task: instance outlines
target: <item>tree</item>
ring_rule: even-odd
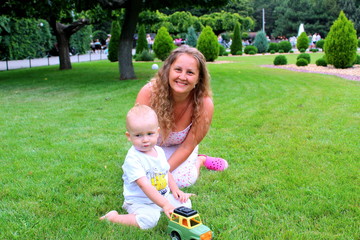
[[[242,51],[242,41],[240,27],[240,23],[236,23],[235,27],[234,27],[232,43],[230,47],[230,51],[232,55],[236,55],[238,53],[236,52]]]
[[[157,33],[157,34],[154,41],[153,48],[155,54],[159,59],[163,61],[168,57],[170,53],[175,47],[175,46],[172,39],[167,30],[165,27],[161,27]]]
[[[267,52],[268,46],[269,44],[266,35],[264,31],[258,31],[255,37],[254,46],[256,46],[258,50],[259,53],[263,53]]]
[[[111,33],[111,37],[109,45],[108,53],[108,57],[109,61],[114,62],[118,61],[118,52],[120,36],[120,27],[119,22],[118,20],[114,20],[112,23]]]
[[[302,49],[306,50],[309,46],[309,39],[306,33],[307,32],[302,32],[299,37],[298,37],[296,46],[299,51],[303,50]]]
[[[194,47],[196,47],[197,43],[197,36],[195,31],[193,27],[192,26],[188,28],[188,31],[186,36],[187,40],[187,42],[186,40],[187,45]]]
[[[140,12],[147,10],[154,10],[161,9],[166,7],[170,9],[173,8],[190,6],[195,7],[205,5],[208,7],[219,6],[225,5],[229,0],[184,0],[180,1],[166,0],[76,0],[88,7],[99,3],[105,8],[110,9],[114,9],[125,8],[125,16],[122,29],[120,38],[119,55],[119,59],[123,59],[119,63],[120,79],[132,79],[136,78],[132,62],[132,46],[133,36],[135,32],[137,23],[139,19]]]
[[[1,14],[19,18],[24,17],[42,19],[46,20],[50,25],[56,37],[58,49],[59,49],[60,69],[71,69],[71,64],[69,50],[70,37],[82,28],[90,23],[89,20],[82,18],[74,21],[73,14],[84,10],[77,0],[53,0],[45,1],[37,0],[27,1],[26,4],[20,0],[14,0],[12,1],[6,1],[0,5]]]
[[[141,53],[145,50],[149,50],[148,45],[146,37],[146,33],[144,25],[141,25],[139,28],[138,34],[138,38],[136,46],[136,54],[140,54]]]
[[[335,68],[347,68],[353,66],[356,59],[357,53],[357,40],[356,31],[352,22],[348,20],[343,11],[341,11],[339,16],[337,20],[333,24],[330,29],[330,31],[326,39],[324,47],[326,59],[328,63],[334,65]]]
[[[217,38],[212,29],[210,26],[206,26],[202,31],[198,39],[197,48],[204,56],[205,57],[207,61],[214,61],[219,55],[219,44]]]

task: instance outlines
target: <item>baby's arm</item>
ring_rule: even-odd
[[[168,176],[168,181],[169,187],[175,199],[176,199],[182,203],[186,203],[184,202],[188,201],[189,197],[193,196],[195,194],[188,193],[184,193],[184,192],[180,190],[175,181],[172,174],[169,171]]]
[[[138,185],[147,196],[156,204],[161,207],[166,215],[170,218],[170,214],[172,213],[175,208],[168,200],[159,193],[153,185],[152,186],[148,179],[144,176],[136,180],[136,182]]]

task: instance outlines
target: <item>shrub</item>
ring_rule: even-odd
[[[303,54],[299,54],[297,57],[297,60],[301,58],[306,59],[308,63],[308,65],[311,61],[311,59],[310,54],[306,53],[301,53]]]
[[[237,55],[235,54],[239,51],[242,51],[242,42],[240,28],[240,24],[241,23],[237,22],[234,27],[234,31],[233,36],[232,43],[230,47],[230,51],[232,55]]]
[[[111,32],[111,38],[109,43],[108,56],[107,56],[110,62],[114,62],[118,61],[118,52],[120,40],[120,25],[118,20],[114,20],[112,23]]]
[[[302,32],[299,37],[298,37],[296,46],[299,51],[301,52],[305,52],[305,51],[309,46],[309,39],[306,33],[307,32]],[[301,50],[304,49],[304,51]]]
[[[292,51],[291,49],[289,53],[294,53],[293,49]]]
[[[272,43],[269,43],[268,50],[270,53],[271,51],[278,52],[279,50],[279,44],[274,42],[270,42]]]
[[[257,46],[249,45],[245,47],[244,52],[245,54],[249,54],[250,51],[253,51],[254,53],[258,53],[256,52],[258,51],[256,47]]]
[[[358,48],[360,48],[360,39],[358,39]]]
[[[287,53],[292,49],[291,43],[288,41],[281,41],[279,44],[279,50],[282,50]]]
[[[136,47],[136,54],[142,53],[144,50],[148,50],[148,43],[146,37],[146,33],[144,24],[139,27],[138,36]]]
[[[327,35],[324,47],[326,58],[328,63],[334,65],[335,68],[347,68],[352,66],[356,59],[357,53],[357,40],[356,31],[352,22],[348,20],[343,11],[341,11],[339,16],[337,20],[333,24],[330,29],[329,34]]]
[[[318,58],[320,59],[316,60],[316,65],[318,66],[322,66],[326,67],[327,66],[327,62],[326,62],[325,58]]]
[[[269,43],[268,42],[266,35],[264,31],[258,31],[255,37],[254,46],[256,46],[258,50],[258,53],[263,53],[267,52]]]
[[[282,53],[284,53],[284,51],[285,50],[281,49],[277,52]]]
[[[308,65],[308,61],[307,60],[303,58],[298,58],[300,59],[297,59],[296,65],[299,66],[307,66]]]
[[[154,41],[153,48],[153,50],[155,54],[157,57],[158,58],[163,61],[168,57],[170,53],[175,47],[172,37],[169,34],[166,28],[165,27],[161,27],[158,31]]]
[[[326,40],[322,39],[316,42],[316,48],[318,48],[323,49],[325,42],[325,41]]]
[[[301,53],[305,53],[306,51],[307,50],[303,48],[299,50]]]
[[[219,56],[224,56],[226,52],[226,48],[221,44],[219,44]]]
[[[275,54],[277,52],[275,50],[271,50],[270,52],[271,54]]]
[[[135,60],[136,61],[154,61],[154,57],[155,59],[154,55],[149,52],[149,50],[145,50],[145,48],[141,53],[136,55]]]
[[[319,51],[319,49],[315,48],[310,49],[310,51],[314,53],[315,53]]]
[[[210,26],[206,26],[202,31],[198,39],[197,48],[204,56],[206,59],[206,61],[213,61],[218,57],[219,53],[219,45],[218,40],[211,27]]]
[[[274,62],[273,60],[274,65],[286,65],[287,63],[287,58],[283,55],[279,55],[275,57]]]
[[[257,53],[253,50],[251,50],[251,52],[250,50],[248,54],[251,55],[255,55]]]
[[[360,64],[360,55],[357,55],[356,59],[354,63],[355,64]]]
[[[188,28],[188,31],[186,37],[187,41],[186,44],[193,47],[196,47],[197,43],[197,36],[195,31],[193,27],[192,26]]]

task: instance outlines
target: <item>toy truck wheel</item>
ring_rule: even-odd
[[[171,232],[171,239],[174,240],[181,240],[181,238],[179,234],[175,231]]]

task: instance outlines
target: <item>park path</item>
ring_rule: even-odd
[[[33,59],[16,60],[6,61],[0,61],[0,71],[3,71],[24,68],[29,68],[43,66],[55,65],[59,65],[59,57],[57,56],[51,56],[53,57],[48,57]],[[94,53],[88,52],[90,53],[79,55],[74,55],[70,57],[71,63],[82,62],[94,61],[103,60],[107,60],[107,54],[103,53],[104,52],[98,53]],[[132,51],[133,55],[135,53],[135,49],[133,49]]]

